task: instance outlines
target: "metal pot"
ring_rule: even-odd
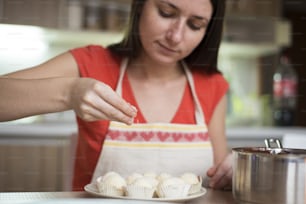
[[[279,140],[269,139],[265,139],[266,147],[257,147],[235,148],[232,149],[233,155],[233,184],[232,189],[234,198],[240,203],[277,204],[306,204],[306,150],[302,149],[296,149],[282,148],[281,142]],[[272,147],[271,143],[277,144],[277,147]]]

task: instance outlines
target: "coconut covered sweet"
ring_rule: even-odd
[[[102,176],[98,177],[96,181],[98,191],[104,195],[113,196],[125,196],[133,198],[139,198],[150,199],[154,197],[157,198],[182,198],[194,193],[196,193],[200,191],[202,184],[202,179],[195,174],[187,172],[177,177],[165,172],[158,174],[154,172],[147,172],[143,174],[139,173],[133,173],[124,178],[117,172],[111,171]]]
[[[180,178],[182,178],[186,183],[191,185],[190,190],[189,188],[189,193],[187,194],[191,194],[199,192],[202,186],[202,179],[201,177],[196,175],[197,174],[189,173],[185,173],[181,175]]]
[[[96,181],[99,192],[100,192],[105,195],[114,196],[123,196],[125,192],[125,188],[127,185],[125,179],[119,174],[115,172],[110,172],[104,175],[105,176],[98,177]]]
[[[130,197],[139,198],[152,198],[154,195],[156,187],[157,184],[153,181],[153,178],[147,177],[141,177],[136,179],[135,179],[133,183],[129,184],[126,188],[126,196]]]
[[[173,176],[171,174],[167,173],[161,173],[157,176],[157,180],[160,182],[168,178],[171,178]]]
[[[127,177],[126,180],[127,184],[129,185],[133,183],[136,179],[143,177],[143,175],[139,173],[133,173]]]
[[[187,196],[191,185],[186,183],[185,182],[184,180],[178,177],[173,177],[165,179],[159,183],[156,190],[158,197],[163,198],[176,198],[185,197]]]

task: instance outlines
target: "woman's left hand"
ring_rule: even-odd
[[[232,169],[232,165],[233,161],[232,154],[230,154],[225,157],[225,158],[221,163],[217,164],[210,168],[207,172],[207,176],[210,177],[209,186],[210,187],[214,189],[231,189],[232,185],[232,176],[233,172]]]

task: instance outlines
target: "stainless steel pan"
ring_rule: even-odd
[[[266,147],[256,147],[234,148],[232,149],[234,161],[233,166],[233,184],[232,189],[234,197],[238,203],[278,204],[306,204],[306,150],[302,149],[296,149],[282,148],[281,142],[279,140],[269,139],[265,139]],[[276,147],[272,147],[272,144],[276,144]]]

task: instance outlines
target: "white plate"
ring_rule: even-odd
[[[113,196],[105,195],[99,192],[96,186],[97,185],[93,183],[89,183],[91,184],[88,184],[84,187],[85,191],[93,195],[110,198],[122,199],[133,200],[139,200],[154,201],[173,202],[182,202],[194,199],[202,196],[206,193],[206,189],[202,187],[199,192],[189,195],[185,197],[175,198],[147,198],[149,199],[141,198],[135,198],[123,196]]]

